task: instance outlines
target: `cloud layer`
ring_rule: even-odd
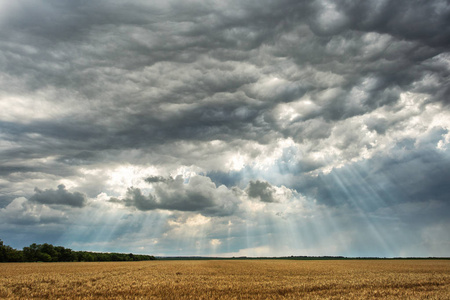
[[[155,1],[0,1],[0,236],[8,244],[20,247],[36,241],[60,243],[73,248],[171,255],[253,254],[270,255],[447,255],[450,249],[445,232],[450,220],[441,212],[448,208],[449,191],[446,182],[450,160],[449,145],[450,7],[447,1],[373,1],[367,4],[354,1],[169,1],[162,3]]]

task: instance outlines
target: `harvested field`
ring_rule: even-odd
[[[392,299],[397,298],[420,299],[450,299],[450,260],[339,260],[317,261],[285,260],[208,260],[206,261],[157,261],[135,262],[71,263],[5,263],[0,265],[0,298],[5,299],[33,298],[38,299],[202,299],[275,299],[279,298],[304,299],[326,298],[330,299],[369,298]]]

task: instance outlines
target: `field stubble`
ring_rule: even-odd
[[[209,260],[207,261],[161,261],[127,262],[75,263],[8,263],[0,265],[0,298],[13,299],[150,299],[275,299],[282,298],[301,299],[329,298],[329,299],[369,298],[450,299],[450,260],[346,260],[318,261],[283,260]]]

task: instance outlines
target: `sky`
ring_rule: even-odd
[[[80,250],[142,253],[163,256],[257,256],[324,255],[396,257],[401,256],[450,256],[450,1],[382,0],[373,1],[283,0],[170,0],[166,1],[0,0],[0,239],[18,250],[33,243],[50,243]]]

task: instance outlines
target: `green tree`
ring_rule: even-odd
[[[51,261],[55,262],[58,261],[58,253],[55,249],[53,245],[46,243],[45,243],[41,245],[38,245],[39,251],[40,252],[44,254],[48,254],[44,256],[47,258],[47,255],[51,258],[49,259],[51,260],[44,260],[47,261]],[[40,258],[39,260],[41,260]],[[42,261],[44,261],[43,259]]]
[[[9,246],[4,244],[2,240],[0,240],[0,262],[19,262],[23,261],[23,259],[22,252],[15,249]]]
[[[148,255],[136,255],[131,253],[127,254],[123,253],[101,253],[82,251],[73,251],[70,249],[59,246],[54,246],[48,243],[40,244],[34,243],[27,247],[24,247],[22,251],[13,249],[12,247],[5,245],[1,239],[0,241],[0,262],[18,262],[22,261],[33,262],[39,261],[46,262],[73,261],[131,261],[154,260],[155,257]]]
[[[24,247],[23,250],[23,252],[24,260],[30,262],[34,262],[38,260],[38,256],[39,250],[38,246],[35,242],[28,247]]]
[[[47,253],[43,252],[38,252],[37,257],[37,261],[47,262],[51,262],[52,261],[52,257]]]
[[[57,253],[58,257],[58,261],[65,262],[77,261],[77,257],[76,253],[71,250],[72,249],[65,248],[61,246],[57,246],[54,248]]]
[[[0,240],[0,262],[5,262],[9,261],[7,259],[7,246],[5,245],[4,244],[2,240]]]

